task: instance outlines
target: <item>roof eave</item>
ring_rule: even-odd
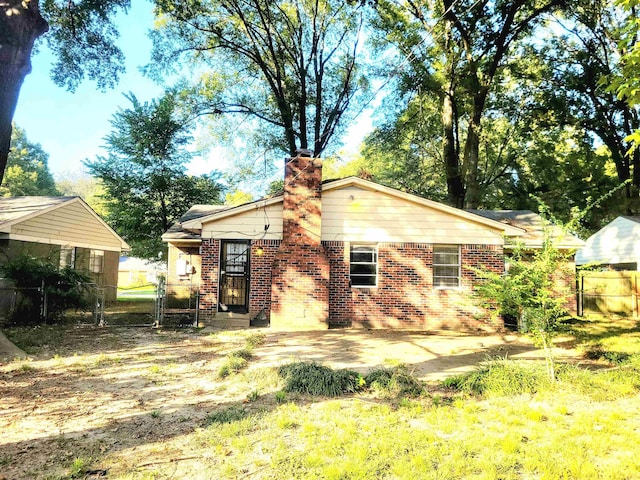
[[[183,229],[196,230],[201,230],[203,225],[208,222],[236,215],[245,212],[265,207],[283,202],[283,197],[281,194],[280,196],[257,200],[253,202],[234,207],[217,212],[192,220],[184,222],[182,224]]]

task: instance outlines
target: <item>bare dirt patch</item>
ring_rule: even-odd
[[[198,464],[207,461],[207,449],[194,450],[193,442],[184,439],[201,429],[208,414],[231,404],[241,402],[255,389],[260,367],[280,365],[295,360],[312,360],[337,368],[352,368],[364,373],[390,362],[407,364],[422,380],[433,381],[467,370],[489,356],[506,356],[524,359],[540,359],[542,354],[518,336],[468,336],[449,333],[435,335],[371,331],[281,332],[265,330],[265,342],[256,348],[244,381],[219,379],[217,372],[228,353],[243,346],[247,332],[159,331],[150,328],[70,327],[64,332],[64,340],[54,348],[43,347],[28,361],[15,361],[0,365],[0,479],[74,478],[170,478],[173,463],[180,461],[190,474],[189,478],[198,478]],[[147,470],[163,464],[168,465],[164,476],[145,476]],[[73,475],[74,459],[89,465],[81,475]],[[268,408],[273,396],[251,405],[247,408]],[[576,357],[575,351],[562,350],[557,353],[562,357]]]

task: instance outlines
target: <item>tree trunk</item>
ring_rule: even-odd
[[[17,359],[22,359],[27,358],[27,354],[21,349],[14,344],[0,331],[0,360],[5,360],[9,361]]]
[[[455,136],[454,108],[452,94],[450,91],[446,91],[443,98],[442,116],[443,132],[443,154],[446,172],[447,191],[448,201],[450,205],[458,208],[463,208],[465,196],[465,187],[460,169],[458,152],[456,147]]]
[[[463,208],[465,195],[465,187],[460,166],[459,149],[456,140],[456,113],[454,100],[455,96],[455,85],[454,81],[455,75],[454,71],[455,67],[455,61],[447,50],[448,62],[447,66],[449,70],[443,94],[441,118],[443,129],[443,156],[445,167],[448,203],[452,206],[459,208]],[[448,49],[451,41],[451,21],[446,21],[445,36],[445,49]]]
[[[25,77],[31,70],[31,57],[34,41],[48,30],[48,24],[41,16],[39,10],[39,2],[35,0],[28,1],[18,0],[6,0],[0,3],[0,185],[4,177],[10,146],[13,116],[15,112],[20,90]]]
[[[474,95],[473,113],[469,123],[464,153],[463,163],[465,176],[466,194],[464,203],[465,208],[478,209],[482,199],[482,193],[479,180],[479,154],[481,125],[481,121],[485,106],[486,98],[488,90],[484,87],[480,87],[479,92]]]

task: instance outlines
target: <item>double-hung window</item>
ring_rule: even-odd
[[[375,287],[377,284],[377,246],[369,244],[352,244],[350,248],[350,277],[351,285],[355,287]]]
[[[433,284],[434,288],[446,289],[447,288],[458,288],[460,285],[460,273],[461,269],[460,254],[460,245],[434,245],[433,250]]]
[[[61,247],[60,252],[60,257],[59,266],[61,269],[66,267],[75,268],[75,258],[76,252],[74,247]]]
[[[93,273],[103,273],[104,269],[104,250],[90,250],[90,271]]]

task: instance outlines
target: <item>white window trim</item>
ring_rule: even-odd
[[[351,288],[366,289],[378,288],[379,265],[378,248],[378,244],[356,243],[351,243],[349,246],[349,280]],[[352,283],[351,264],[364,264],[368,265],[373,264],[375,265],[375,285],[355,285]],[[351,253],[353,248],[357,248],[359,247],[365,247],[372,248],[375,256],[375,262],[351,262]]]
[[[436,290],[460,290],[462,287],[462,264],[461,247],[460,245],[440,244],[433,244],[432,254],[433,258],[432,265],[432,276],[433,288]],[[435,274],[435,266],[442,267],[458,267],[458,274],[456,277],[444,276],[438,276],[438,278],[458,278],[458,285],[456,286],[438,285],[437,287],[435,284],[436,275]],[[458,251],[458,264],[436,264],[435,259],[436,247],[452,247],[457,245]]]

